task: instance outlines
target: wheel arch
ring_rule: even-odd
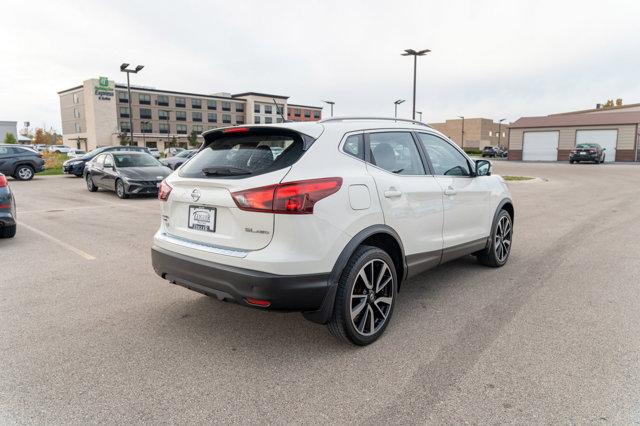
[[[514,223],[515,216],[515,212],[512,200],[509,198],[504,198],[499,202],[497,207],[495,210],[491,225],[490,236],[493,235],[495,229],[496,223],[497,218],[501,211],[504,210],[510,215],[512,224]],[[491,243],[491,238],[488,238],[486,247],[489,247]]]
[[[408,271],[404,249],[400,237],[393,228],[386,225],[372,225],[358,232],[346,245],[338,257],[330,274],[327,293],[320,309],[312,312],[303,312],[304,317],[313,322],[324,324],[328,322],[332,313],[335,300],[338,283],[343,271],[351,257],[358,247],[362,245],[368,245],[380,248],[389,254],[393,261],[398,278],[398,292],[402,283],[405,279]]]
[[[14,175],[19,167],[22,166],[28,166],[34,171],[34,175],[35,173],[36,168],[34,164],[27,160],[21,160],[17,162],[13,165],[13,169],[11,174],[9,175]]]

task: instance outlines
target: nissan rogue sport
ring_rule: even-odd
[[[442,134],[422,123],[393,119],[335,118],[313,123],[289,123],[221,128],[204,132],[204,144],[190,160],[160,184],[161,224],[153,239],[152,262],[156,273],[170,282],[221,299],[264,310],[301,311],[308,320],[327,325],[333,335],[357,345],[367,345],[378,339],[390,323],[398,293],[408,278],[455,258],[474,254],[481,264],[499,268],[507,262],[512,245],[514,208],[504,179],[491,173],[491,163],[481,160],[474,161]]]

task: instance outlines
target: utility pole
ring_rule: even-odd
[[[335,102],[334,101],[326,100],[322,102],[324,102],[330,105],[330,113],[331,117],[333,117],[334,109]]]
[[[462,123],[461,140],[461,147],[464,148],[464,133],[465,135],[464,127],[465,117],[463,116],[457,116],[462,119]]]
[[[504,118],[499,120],[499,127],[498,138],[499,136],[498,146],[501,150],[502,146],[501,148],[501,123],[506,120]]]

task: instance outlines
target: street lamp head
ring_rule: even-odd
[[[120,67],[120,70],[123,71],[130,65],[127,63],[122,63]]]
[[[426,53],[430,53],[432,51],[429,49],[423,49],[425,50],[418,51],[417,54],[418,56],[422,56],[426,54]]]
[[[135,71],[136,73],[142,70],[145,67],[142,65],[137,65],[135,69]]]
[[[422,56],[428,53],[432,51],[428,49],[417,51],[413,49],[405,49],[404,53],[400,54],[403,56]]]
[[[336,103],[333,101],[326,100],[322,101],[330,105],[334,105]]]
[[[462,116],[458,116],[458,118],[464,119],[466,117]]]
[[[406,101],[403,99],[399,99],[395,101],[394,100],[394,104],[398,105]]]
[[[499,120],[499,124],[500,123],[506,120],[507,119],[503,118]]]

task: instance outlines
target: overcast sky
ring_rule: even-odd
[[[133,83],[173,90],[202,93],[255,91],[288,95],[293,103],[320,105],[325,98],[336,101],[335,115],[393,115],[393,99],[406,99],[398,114],[411,117],[412,59],[400,56],[404,48],[429,49],[433,52],[419,59],[418,72],[417,110],[424,112],[423,121],[433,122],[459,116],[514,120],[525,115],[539,115],[591,107],[610,98],[623,98],[626,103],[640,102],[640,1],[540,1],[390,1],[297,1],[117,1],[3,0],[0,30],[0,120],[31,121],[32,125],[60,128],[58,91],[80,84],[84,79],[106,76],[119,82],[125,81],[118,67],[123,62],[146,65],[144,70],[133,78]]]

